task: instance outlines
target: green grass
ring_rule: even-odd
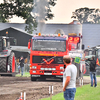
[[[100,100],[100,82],[99,82],[97,87],[96,88],[94,87],[90,87],[90,84],[82,86],[83,87],[79,87],[76,89],[75,100]],[[52,97],[52,100],[64,100],[63,95],[63,93],[60,93]],[[50,98],[43,98],[45,99],[40,99],[43,100],[50,100]]]
[[[28,72],[24,72],[23,77],[30,77],[30,73]],[[16,77],[20,77],[21,76],[21,72],[20,74],[16,74]]]
[[[96,77],[100,77],[100,75],[96,75]],[[89,76],[85,76],[84,74],[84,77],[91,77]]]

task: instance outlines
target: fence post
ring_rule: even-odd
[[[53,86],[49,86],[49,88],[50,100],[52,100],[53,88]]]
[[[26,92],[24,92],[24,100],[26,100]]]

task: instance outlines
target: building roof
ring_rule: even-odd
[[[85,48],[88,48],[88,46],[91,47],[98,45],[100,45],[100,24],[82,24],[82,30],[79,30],[79,28],[75,27],[76,30],[71,29],[71,26],[68,24],[46,24],[45,29],[46,30],[42,33],[49,34],[54,34],[57,29],[62,29],[67,36],[69,32],[70,33],[74,33],[72,32],[77,33],[77,31],[81,33],[82,33],[83,39],[83,43],[85,46]]]
[[[28,35],[32,36],[34,35],[30,34],[23,30],[18,28],[12,27],[8,27],[14,29],[23,33]]]
[[[58,24],[53,23],[51,24],[47,24],[43,27],[45,27],[44,31],[41,32],[42,35],[42,33],[45,34],[53,34],[57,31],[55,30],[63,30],[63,31],[67,36],[69,32],[70,33],[74,33],[72,32],[77,33],[77,32],[80,33],[78,32],[82,33],[83,37],[83,43],[85,46],[85,48],[88,48],[88,46],[91,47],[93,47],[97,45],[100,45],[100,24],[82,24],[82,30],[80,26],[80,28],[76,26],[76,28],[75,26],[73,30],[71,27],[73,24],[68,25],[70,24],[62,24],[56,23]],[[28,33],[24,31],[25,29],[26,24],[14,23],[0,23],[0,31],[10,27],[19,31],[21,31],[25,33],[26,34]],[[38,31],[34,31],[33,34],[40,32]]]
[[[53,34],[57,31],[55,30],[61,29],[59,30],[63,30],[64,33],[67,34],[70,32],[71,33],[76,32],[74,33],[78,33],[80,31],[81,32],[80,28],[76,27],[81,25],[77,24],[76,26],[72,24],[68,25],[70,24],[47,24],[43,27],[45,27],[44,31],[41,32],[41,34]],[[32,33],[39,33],[41,31],[35,31]],[[71,29],[70,25],[71,26],[75,26],[74,29]]]
[[[26,30],[25,29],[26,24],[22,23],[0,23],[0,31],[6,29],[10,27],[13,27],[18,28],[22,30]]]

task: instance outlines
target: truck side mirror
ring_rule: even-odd
[[[28,42],[28,49],[30,49],[30,42]]]
[[[71,51],[71,49],[72,45],[70,43],[68,46],[69,51]]]
[[[83,43],[82,45],[82,49],[83,51],[85,47]]]

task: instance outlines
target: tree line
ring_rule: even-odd
[[[76,19],[82,24],[83,23],[87,23],[94,24],[95,23],[100,24],[100,9],[92,8],[91,8],[86,7],[77,9],[73,12],[72,13],[72,17],[70,18]]]
[[[4,22],[9,22],[9,19],[13,18],[13,15],[20,17],[25,20],[26,25],[27,24],[25,28],[25,32],[26,31],[31,34],[33,33],[33,32],[36,28],[38,23],[37,22],[36,17],[38,17],[31,13],[33,12],[36,5],[36,3],[35,3],[37,0],[3,0],[3,3],[0,4],[0,22],[6,23]],[[52,5],[53,6],[55,6],[56,2],[55,1],[57,0],[44,0],[48,2],[48,6],[47,4],[46,9],[45,20],[51,19],[55,16],[54,15],[51,10]],[[41,1],[39,0],[38,0],[38,2]]]
[[[4,22],[9,22],[10,19],[14,17],[12,16],[15,15],[24,19],[26,24],[25,31],[26,31],[30,34],[34,33],[33,32],[37,27],[38,23],[35,16],[34,17],[34,12],[32,15],[32,12],[34,9],[36,5],[35,2],[37,0],[3,0],[3,3],[0,4],[0,22],[6,23]],[[77,9],[73,12],[72,13],[72,14],[71,18],[77,20],[82,24],[83,23],[89,23],[93,24],[96,23],[100,24],[100,10],[99,8],[95,9],[97,8],[91,8],[86,7]],[[48,19],[52,19],[54,16],[54,15],[51,10],[51,6],[52,7],[56,5],[56,1],[58,0],[49,0],[48,2],[48,6],[46,6],[46,11],[45,18],[46,22]]]

